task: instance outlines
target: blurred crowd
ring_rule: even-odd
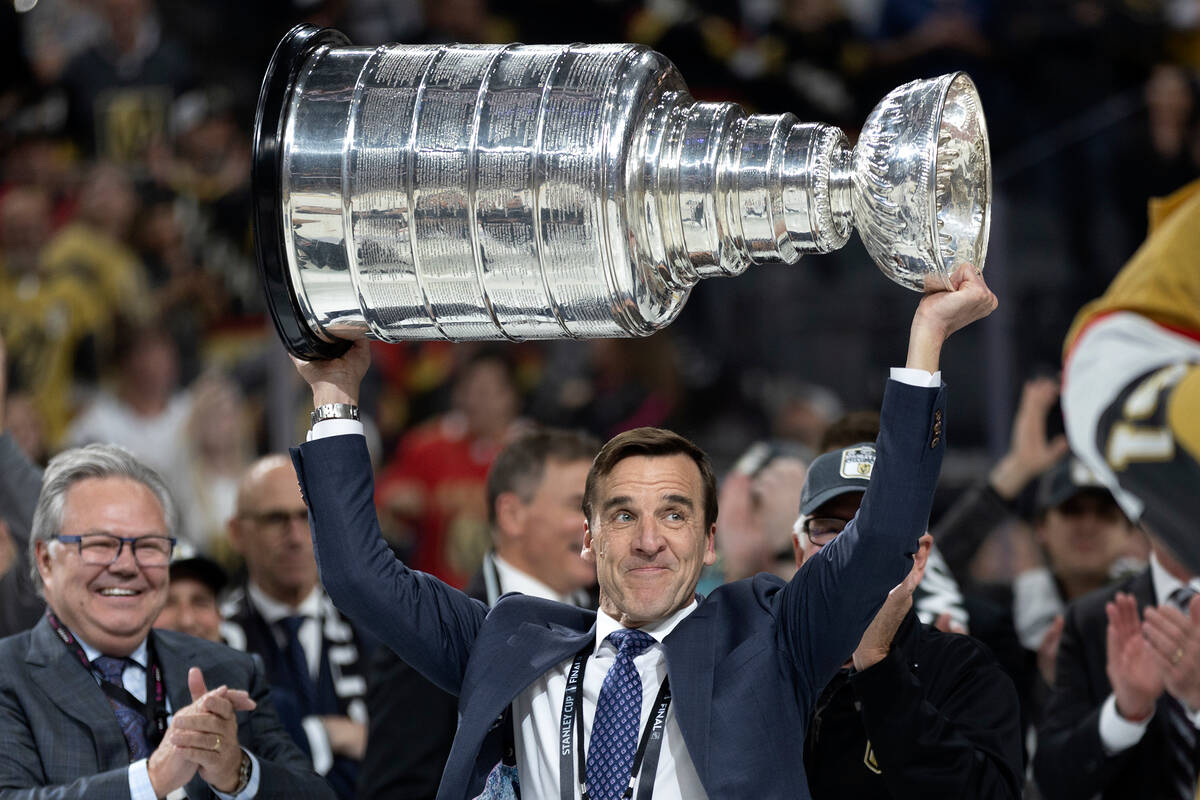
[[[736,101],[752,112],[784,112],[842,126],[852,138],[878,98],[907,80],[964,68],[980,87],[992,139],[995,213],[987,274],[1002,308],[944,368],[956,388],[956,428],[935,513],[937,550],[916,605],[925,621],[985,637],[1018,687],[1027,723],[1038,719],[1050,684],[1065,603],[1145,565],[1149,545],[1102,489],[1067,463],[1055,377],[1066,327],[1083,302],[1100,294],[1146,234],[1146,201],[1200,176],[1200,0],[577,0],[567,15],[554,0],[4,0],[0,7],[0,331],[4,344],[2,428],[36,466],[64,448],[96,442],[120,443],[162,473],[182,512],[181,539],[221,571],[199,571],[212,596],[211,624],[193,630],[216,639],[216,592],[267,569],[230,522],[255,513],[245,477],[257,458],[303,439],[308,426],[305,394],[267,318],[255,263],[250,218],[250,135],[259,83],[278,38],[299,21],[338,27],[356,43],[633,41],[650,45],[676,63],[697,99]],[[535,424],[581,429],[603,440],[635,426],[666,426],[691,437],[711,454],[723,479],[717,563],[704,578],[709,585],[766,571],[794,572],[791,531],[807,466],[818,453],[875,438],[878,420],[852,412],[879,407],[883,370],[901,355],[881,343],[904,340],[914,298],[882,278],[856,241],[841,252],[700,285],[675,327],[647,339],[512,345],[376,344],[361,403],[378,478],[376,499],[387,541],[409,563],[461,588],[477,572],[493,544],[486,480],[497,452]],[[362,758],[364,746],[353,731],[344,752]],[[343,702],[337,718],[366,718]],[[290,531],[287,518],[256,522]],[[12,558],[4,535],[0,564]]]

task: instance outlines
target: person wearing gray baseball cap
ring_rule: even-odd
[[[851,658],[820,694],[805,740],[804,759],[810,790],[815,799],[850,796],[858,798],[909,798],[957,795],[974,798],[1018,798],[1023,782],[1020,712],[1016,688],[989,651],[969,636],[944,633],[917,620],[911,596],[924,575],[933,539],[928,533],[921,537],[910,574],[892,591],[862,637]],[[876,445],[863,442],[826,453],[813,460],[801,493],[800,514],[792,533],[798,568],[827,547],[836,546],[837,537],[857,513],[876,466]]]

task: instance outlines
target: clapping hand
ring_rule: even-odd
[[[1118,592],[1112,601],[1105,605],[1108,618],[1107,637],[1107,673],[1115,697],[1118,713],[1127,720],[1139,722],[1145,720],[1153,713],[1155,705],[1164,688],[1162,671],[1151,646],[1143,635],[1142,626],[1139,622],[1137,604],[1132,595]]]
[[[238,742],[236,712],[253,710],[257,705],[246,691],[222,686],[208,691],[201,671],[194,666],[188,673],[188,684],[193,703],[175,712],[162,742],[151,756],[148,766],[151,782],[158,796],[163,796],[187,783],[197,771],[208,784],[219,791],[228,792],[235,788],[238,782],[242,753]]]
[[[1189,605],[1189,615],[1185,615],[1180,609],[1170,604],[1146,609],[1142,631],[1160,670],[1166,691],[1193,710],[1200,710],[1200,594],[1191,598]]]

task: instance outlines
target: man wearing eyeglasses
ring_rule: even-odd
[[[804,743],[804,761],[812,797],[899,800],[929,796],[1001,799],[1020,798],[1023,775],[1019,703],[1014,685],[984,647],[966,635],[943,633],[918,621],[911,598],[924,573],[933,537],[922,535],[910,574],[892,591],[860,640],[850,659],[819,695]],[[860,443],[821,455],[811,463],[801,497],[800,516],[792,534],[797,567],[826,548],[836,548],[838,537],[858,511],[874,468],[877,449],[873,443]]]
[[[120,447],[94,445],[61,453],[47,467],[33,520],[30,549],[34,582],[47,600],[47,613],[33,629],[0,641],[0,794],[6,798],[60,797],[125,798],[328,798],[332,795],[287,736],[269,703],[267,684],[258,663],[221,645],[150,627],[167,600],[168,566],[175,542],[176,510],[161,477]]]
[[[364,644],[354,626],[338,611],[320,586],[305,504],[299,490],[295,470],[286,455],[268,455],[251,465],[240,482],[235,516],[227,523],[231,545],[245,559],[247,583],[230,595],[223,607],[222,636],[232,647],[259,655],[266,665],[273,703],[289,733],[341,799],[353,797],[366,744],[366,664]]]

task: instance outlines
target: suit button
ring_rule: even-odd
[[[942,417],[942,409],[936,409],[934,413],[934,417],[935,421],[941,421]]]
[[[930,443],[931,449],[936,448],[940,441],[940,437],[936,434],[932,439]]]

